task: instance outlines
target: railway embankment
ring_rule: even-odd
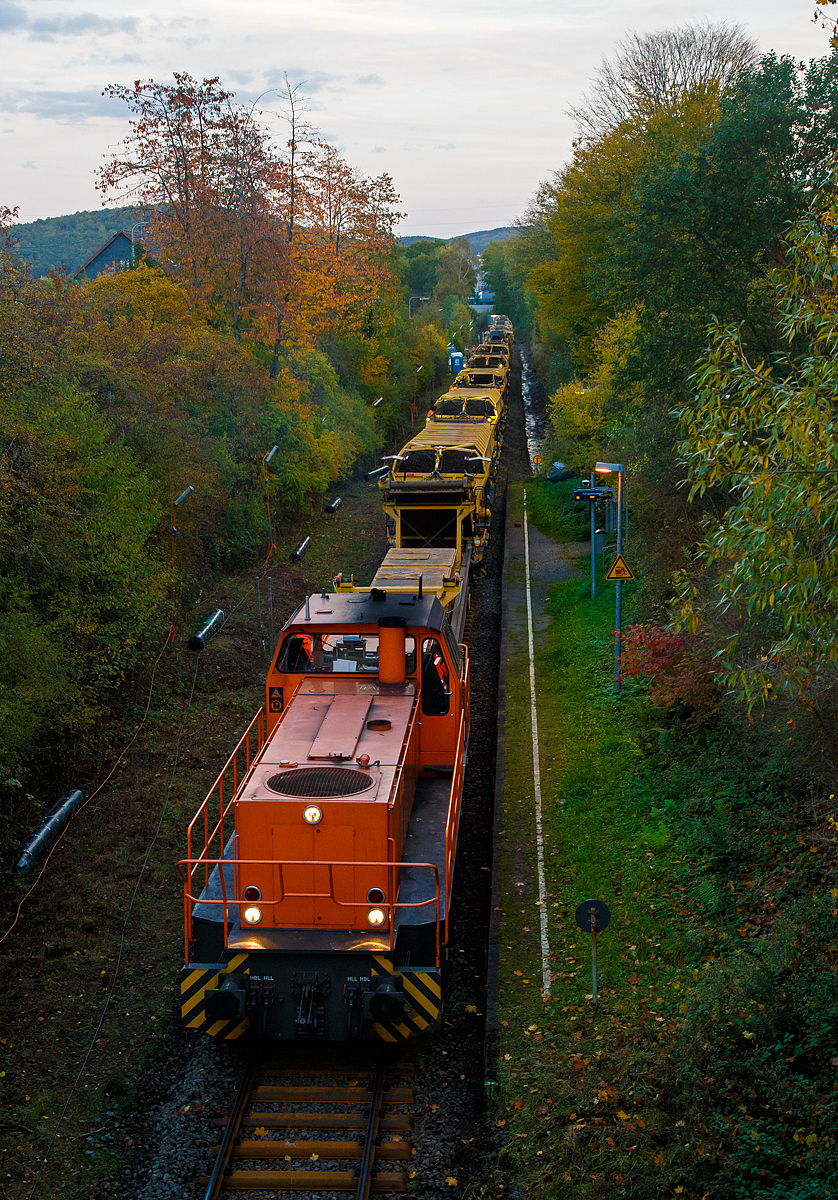
[[[810,1196],[835,1182],[835,939],[835,835],[806,801],[785,727],[777,717],[745,721],[721,699],[716,711],[701,721],[683,707],[654,703],[643,680],[625,679],[619,697],[613,691],[614,586],[600,580],[593,600],[584,546],[561,543],[557,501],[551,525],[560,538],[546,537],[544,485],[516,484],[508,496],[499,768],[487,1041],[498,1163],[483,1195],[597,1198]],[[591,938],[574,923],[576,907],[588,898],[604,900],[612,922],[598,937],[598,1003],[592,1001]],[[534,769],[533,712],[537,719],[537,773]],[[631,619],[633,594],[623,596]]]

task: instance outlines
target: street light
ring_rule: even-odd
[[[619,557],[622,552],[622,492],[624,467],[622,464],[597,462],[594,469],[597,474],[616,472],[618,476],[617,497],[617,553]],[[622,580],[617,579],[616,584],[615,646],[615,658],[614,691],[619,693],[620,687],[621,659]]]
[[[176,581],[176,553],[178,532],[176,522],[176,510],[195,489],[192,485],[188,485],[184,491],[175,499],[171,503],[171,597],[172,611],[171,622],[167,640],[170,651],[174,651],[175,629],[175,607],[176,599],[175,595]]]
[[[264,455],[262,461],[263,467],[268,525],[269,529],[270,549],[270,557],[275,564],[276,558],[276,547],[273,537],[270,498],[268,465],[278,449],[278,445],[274,445],[271,450]]]
[[[417,300],[421,302],[427,301],[430,298],[426,296],[415,295],[409,297],[408,301],[409,313],[409,317],[412,317],[412,312],[411,305],[412,301]]]

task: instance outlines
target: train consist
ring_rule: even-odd
[[[429,412],[425,428],[394,455],[389,470],[379,483],[384,492],[384,508],[391,523],[391,544],[400,551],[424,551],[431,547],[443,547],[453,552],[453,569],[464,575],[484,558],[491,517],[495,475],[502,445],[513,329],[506,318],[495,318],[482,344],[469,354],[468,361],[447,393],[440,397]]]
[[[259,1038],[399,1042],[434,1029],[441,1022],[444,960],[469,730],[469,657],[462,640],[470,566],[484,554],[503,425],[512,330],[506,318],[496,318],[452,387],[432,408],[424,429],[390,460],[382,490],[393,543],[369,588],[338,578],[330,590],[308,597],[284,626],[268,672],[265,700],[187,830],[187,855],[178,865],[184,883],[185,963],[181,977],[181,1016],[186,1026],[221,1039]]]

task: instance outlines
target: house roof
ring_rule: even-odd
[[[133,243],[131,231],[122,230],[118,230],[84,263],[73,273],[73,278],[77,278],[82,275],[86,274],[88,268],[121,238],[126,238],[133,251]],[[117,255],[110,259],[107,265],[119,260]]]

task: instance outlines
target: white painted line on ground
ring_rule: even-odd
[[[544,848],[542,822],[542,803],[537,715],[532,607],[531,596],[529,543],[526,504],[526,491],[524,491],[524,523],[525,563],[528,633],[529,670],[531,697],[531,717],[533,752],[533,769],[535,800],[536,834],[538,874],[543,993],[549,998],[551,991],[551,970],[549,961],[550,951],[548,936],[547,909],[547,898],[544,868]]]

